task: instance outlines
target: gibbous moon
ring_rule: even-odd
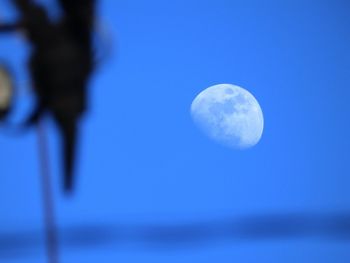
[[[263,114],[260,105],[253,95],[243,88],[230,84],[219,84],[208,88],[199,93],[192,103],[191,108],[191,114],[194,121],[199,128],[208,136],[215,141],[226,146],[236,149],[242,149],[249,148],[257,144],[261,138],[263,132],[264,124]]]

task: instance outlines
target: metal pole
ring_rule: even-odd
[[[54,208],[53,196],[50,177],[51,177],[49,166],[49,160],[47,140],[45,131],[43,123],[41,121],[37,124],[38,144],[39,148],[40,166],[41,172],[40,170],[42,185],[42,193],[44,212],[45,229],[46,241],[46,246],[48,261],[50,263],[59,263],[58,248],[57,236],[56,229],[55,221]]]

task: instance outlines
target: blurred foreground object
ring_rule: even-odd
[[[1,65],[0,66],[0,121],[7,117],[8,114],[10,110],[12,103],[14,89],[13,84],[10,73],[6,67]]]
[[[73,179],[77,136],[79,125],[79,121],[87,107],[87,86],[94,67],[94,57],[92,45],[92,36],[95,13],[96,0],[58,0],[63,12],[61,19],[56,22],[51,21],[45,9],[35,1],[27,0],[12,0],[19,13],[20,18],[17,23],[0,25],[0,32],[23,31],[32,47],[28,66],[36,99],[36,104],[33,111],[25,122],[25,127],[31,127],[38,124],[45,113],[49,113],[57,125],[62,137],[64,168],[64,188],[66,192],[72,192],[74,183]],[[9,108],[10,95],[5,94],[11,90],[5,83],[4,89],[3,103],[0,107],[1,115],[5,116]]]

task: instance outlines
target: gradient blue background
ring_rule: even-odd
[[[350,205],[349,133],[350,65],[350,27],[349,4],[346,0],[322,1],[286,0],[282,1],[190,0],[165,1],[155,0],[104,0],[99,4],[100,29],[113,39],[113,51],[94,77],[90,87],[90,111],[84,121],[79,160],[77,191],[73,199],[64,198],[60,188],[59,143],[54,125],[49,121],[48,128],[57,220],[60,229],[85,225],[182,224],[245,216],[293,213],[348,213]],[[305,238],[298,239],[246,240],[242,241],[216,240],[203,245],[151,246],[146,241],[114,242],[98,246],[61,246],[60,253],[64,262],[163,262],[195,263],[200,262],[280,263],[295,262],[350,262],[349,240]],[[193,124],[189,112],[191,102],[200,91],[217,83],[232,83],[246,88],[258,99],[264,112],[265,128],[262,140],[256,147],[245,151],[234,151],[219,145],[205,137]],[[21,137],[0,136],[0,233],[18,233],[31,231],[43,236],[42,200],[36,135],[33,131]],[[32,97],[24,91],[28,84],[24,61],[28,53],[25,43],[20,38],[0,36],[0,59],[8,62],[16,73],[22,112],[29,108]],[[45,248],[42,243],[33,253],[21,255],[14,253],[0,255],[0,262],[45,262]],[[1,21],[13,19],[14,14],[7,1],[0,1]]]

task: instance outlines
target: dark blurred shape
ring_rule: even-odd
[[[166,224],[84,224],[74,225],[60,229],[61,234],[60,243],[68,249],[90,249],[96,247],[109,247],[113,244],[113,249],[127,245],[131,245],[159,249],[175,249],[202,248],[206,246],[216,244],[220,241],[240,243],[244,242],[274,240],[306,239],[310,240],[321,239],[329,241],[350,241],[350,213],[326,214],[291,213],[287,214],[253,215],[251,216],[193,222],[177,222]],[[37,232],[33,231],[29,233],[14,233],[0,234],[0,262],[2,258],[30,256],[43,244]]]
[[[10,72],[6,66],[4,65],[0,65],[0,121],[3,121],[7,116],[10,111],[12,104],[13,95],[14,91],[13,83]]]
[[[73,1],[63,0],[58,1],[61,5],[63,12],[62,18],[57,22],[51,21],[45,9],[35,1],[27,0],[12,0],[21,17],[17,23],[0,26],[0,31],[7,32],[18,30],[24,31],[32,47],[32,51],[29,61],[29,68],[37,101],[36,107],[26,122],[26,126],[36,125],[46,112],[50,113],[57,125],[62,137],[64,167],[64,189],[69,193],[73,188],[73,178],[76,150],[76,145],[78,130],[78,124],[82,114],[86,111],[87,89],[88,82],[93,70],[94,59],[92,48],[92,38],[93,24],[95,17],[95,0],[77,0]]]

